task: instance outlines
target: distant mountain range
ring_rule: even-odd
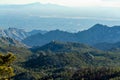
[[[98,43],[109,42],[107,43],[112,43],[119,42],[120,40],[120,26],[117,26],[109,27],[105,25],[99,24],[97,24],[95,25],[89,29],[87,30],[81,31],[77,33],[71,33],[58,30],[50,31],[44,34],[36,34],[28,37],[22,41],[24,43],[29,46],[40,46],[50,42],[51,41],[55,40],[67,42],[67,41],[72,42],[77,42],[93,45]]]
[[[9,37],[16,40],[20,41],[24,39],[29,36],[39,33],[43,34],[47,32],[47,31],[38,30],[34,30],[29,32],[27,32],[22,29],[13,28],[9,28],[7,29],[1,29],[0,32],[0,37]]]
[[[29,46],[40,46],[50,42],[54,40],[63,41],[72,41],[70,42],[75,41],[77,41],[73,38],[75,38],[74,35],[74,34],[62,31],[58,30],[53,30],[55,31],[49,31],[48,33],[42,34],[38,33],[40,34],[33,35],[29,37],[28,37],[22,41],[24,43]],[[34,39],[34,40],[33,41],[33,39]]]
[[[2,28],[0,31],[0,36],[3,37],[9,37],[20,41],[21,40],[22,40],[28,36],[30,35],[24,31],[25,30],[14,28],[10,28],[3,30]]]
[[[87,29],[91,26],[99,22],[100,23],[106,24],[111,26],[116,24],[120,25],[119,21],[119,17],[117,17],[115,16],[120,14],[117,13],[120,13],[119,9],[106,8],[100,7],[80,7],[78,8],[68,7],[52,4],[47,4],[35,3],[31,3],[33,4],[17,5],[0,5],[0,27],[8,28],[11,27],[20,28],[25,29],[31,31],[29,30],[38,29],[45,30],[47,29],[48,31],[51,30],[59,29],[67,31],[75,32],[79,30],[83,30]],[[115,15],[113,15],[111,11],[113,11],[116,15]],[[102,14],[103,16],[100,15]],[[89,15],[88,13],[89,11]],[[107,13],[104,13],[105,12]]]
[[[120,26],[116,26],[110,27],[106,25],[98,24],[95,25],[89,29],[81,32],[79,32],[76,34],[78,39],[79,39],[79,41],[84,43],[93,44],[104,42],[115,43],[115,42],[119,42],[120,40],[120,35],[119,37],[120,33]]]
[[[41,46],[55,40],[59,41],[68,42],[74,42],[83,43],[91,45],[93,45],[101,43],[113,43],[120,42],[120,26],[118,26],[108,27],[107,25],[97,24],[87,30],[81,31],[76,33],[72,33],[64,31],[58,30],[47,31],[37,30],[33,30],[29,32],[27,32],[22,29],[13,28],[3,29],[0,30],[0,37],[8,37],[19,41],[23,43],[28,46]]]
[[[15,5],[0,5],[0,12],[2,15],[6,15],[8,14],[7,12],[9,12],[9,14],[11,14],[13,15],[14,13],[14,17],[16,15],[21,15],[34,16],[49,17],[79,17],[83,16],[91,18],[89,17],[102,17],[99,15],[102,15],[100,14],[106,10],[109,11],[103,14],[104,17],[108,16],[106,17],[110,16],[108,17],[115,16],[110,14],[111,10],[118,12],[120,11],[118,11],[108,7],[104,8],[105,7],[92,7],[94,6],[88,7],[68,7],[60,5],[50,3],[46,4],[43,4],[38,2],[35,3],[28,4],[18,5],[19,4]],[[89,10],[89,14],[87,13]],[[117,13],[116,15],[118,16]],[[94,13],[95,12],[97,13]]]

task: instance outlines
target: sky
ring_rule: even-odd
[[[56,17],[65,18],[76,18],[85,20],[86,21],[81,21],[77,22],[82,24],[80,25],[85,27],[83,29],[87,27],[87,28],[97,23],[99,23],[112,26],[115,25],[120,25],[120,0],[0,0],[0,5],[13,4],[27,4],[39,2],[43,4],[53,4],[65,6],[69,6],[64,8],[67,8],[64,10],[63,8],[59,10],[59,8],[57,9],[55,6],[55,9],[52,9],[53,11],[48,12],[46,12],[50,10],[46,7],[43,8],[45,9],[39,8],[38,10],[40,11],[33,12],[37,9],[34,10],[31,8],[27,11],[21,8],[21,11],[15,8],[15,10],[13,9],[8,9],[8,13],[5,7],[5,11],[4,9],[0,9],[0,17],[1,20],[0,27],[2,23],[3,25],[3,26],[9,27],[8,25],[6,26],[6,24],[7,24],[10,23],[12,27],[20,25],[19,24],[19,18],[18,21],[18,25],[16,22],[14,26],[14,21],[12,21],[13,23],[12,25],[11,20],[12,19],[16,21],[16,19],[12,17],[11,19],[7,19],[10,17],[5,15],[7,17],[6,20],[2,20],[2,18],[4,19],[3,15],[1,15],[6,13],[11,15],[11,14],[15,15],[13,14],[19,15],[20,11],[23,14],[27,14],[27,16],[30,16],[32,20],[35,20],[31,17],[37,16],[38,17],[50,17],[50,18],[55,16],[56,19]],[[46,25],[48,26],[47,29],[55,29],[55,27],[51,27],[51,24]],[[45,30],[46,28],[41,27],[37,27],[35,24],[36,27],[34,27],[36,29],[41,29]],[[75,29],[76,30],[79,28],[77,27],[72,27],[71,30]],[[65,25],[60,23],[59,23],[55,23],[58,24],[55,26],[61,25]],[[30,28],[27,27],[26,29],[32,30],[33,26]],[[28,24],[26,23],[27,24],[22,26],[25,28],[24,26],[29,25],[29,22]],[[61,27],[56,27],[56,29],[59,29]],[[87,22],[86,20],[90,20],[90,21]],[[33,21],[33,23],[37,23],[34,21]],[[71,7],[75,7],[76,8],[71,8]],[[23,24],[25,24],[24,22],[23,20]],[[56,11],[53,10],[57,10],[56,9],[58,10]],[[31,10],[32,10],[33,10],[32,13]],[[63,29],[65,29],[64,26]],[[23,18],[24,20],[24,15]],[[3,24],[4,22],[5,24]],[[67,25],[65,26],[67,27]],[[65,28],[67,29],[69,28]],[[41,11],[42,10],[44,11]],[[71,11],[72,10],[74,11]],[[26,19],[26,16],[25,17]],[[88,23],[90,24],[87,24]]]
[[[91,6],[106,7],[120,7],[120,0],[0,0],[0,4],[25,4],[39,2],[45,4],[49,3],[61,5],[73,7],[82,7],[80,6],[85,7]]]

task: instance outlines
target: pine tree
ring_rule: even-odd
[[[0,54],[0,80],[10,80],[11,77],[14,76],[14,71],[12,67],[11,66],[12,62],[17,58],[11,53],[6,54],[8,55],[4,55]]]

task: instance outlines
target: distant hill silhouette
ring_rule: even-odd
[[[87,30],[81,31],[77,33],[71,33],[58,30],[54,30],[46,33],[44,34],[38,34],[28,37],[22,41],[24,43],[29,46],[40,46],[50,42],[50,41],[55,40],[63,41],[67,42],[65,41],[75,42],[79,42],[92,45],[95,44],[105,42],[112,43],[119,42],[120,40],[120,27],[118,26],[109,27],[105,25],[99,24],[97,24],[95,25],[89,29]]]

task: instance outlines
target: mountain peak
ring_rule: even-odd
[[[98,27],[96,28],[101,27],[109,27],[106,25],[100,24],[96,24],[92,27]]]
[[[98,29],[103,29],[110,28],[106,25],[100,24],[95,24],[94,26],[90,28],[90,30],[93,29],[93,30]]]
[[[100,23],[93,25],[95,26],[105,26],[102,24],[98,24]]]

